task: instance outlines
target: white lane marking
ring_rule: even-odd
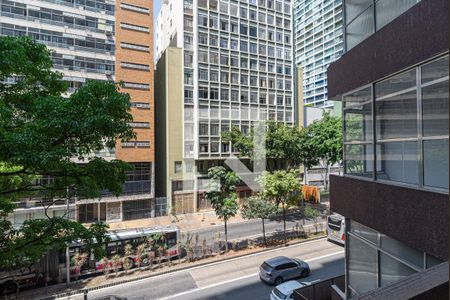
[[[296,244],[285,247],[276,248],[261,252],[257,253],[250,254],[245,256],[240,256],[222,261],[215,262],[201,266],[196,266],[188,269],[180,270],[164,274],[152,276],[152,277],[141,279],[134,281],[109,287],[98,289],[91,292],[93,294],[108,288],[111,289],[135,284],[143,281],[157,279],[165,277],[174,275],[178,275],[179,273],[188,272],[195,270],[212,266],[225,263],[256,256],[281,250],[288,249],[296,247],[300,247],[300,246],[323,241],[327,239],[326,237],[314,240]],[[64,299],[71,299],[71,297],[65,297]],[[82,295],[81,294],[71,295],[73,296]]]
[[[246,279],[257,275],[260,273],[256,272],[258,273],[255,273],[243,276],[225,281],[220,282],[203,287],[201,287],[193,289],[173,295],[167,297],[159,298],[159,300],[166,300],[186,295],[203,290],[212,288],[230,283],[244,279]],[[344,253],[344,251],[336,251],[338,252],[331,253],[307,260],[304,261],[307,262],[311,262],[317,260],[322,259],[340,254]]]

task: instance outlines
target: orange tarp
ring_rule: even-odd
[[[302,188],[302,193],[305,201],[308,202],[309,202],[312,197],[314,197],[314,203],[319,203],[320,198],[320,194],[319,189],[317,186],[313,186],[303,185]]]

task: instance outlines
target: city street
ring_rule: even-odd
[[[264,260],[281,255],[300,258],[308,262],[311,268],[311,275],[299,281],[312,281],[325,279],[343,274],[344,270],[344,251],[342,247],[329,242],[325,239],[321,239],[291,246],[221,262],[155,277],[92,292],[88,294],[88,299],[94,299],[102,296],[113,295],[125,297],[129,300],[186,299],[268,299],[272,287],[260,281],[257,273],[260,265]],[[64,299],[79,300],[83,299],[81,294]]]
[[[228,236],[229,240],[253,237],[262,236],[262,224],[261,220],[250,220],[237,223],[232,223],[228,224]],[[218,224],[207,228],[189,231],[190,234],[199,234],[200,239],[206,238],[209,241],[213,241],[219,231],[223,239],[224,225],[219,223]],[[265,226],[266,234],[273,232],[283,232],[283,220],[281,216],[278,216],[265,221]],[[294,226],[303,224],[303,220],[299,214],[292,214],[286,216],[286,226],[287,230],[291,230]],[[305,225],[311,225],[315,223],[311,220],[304,219]],[[325,222],[324,219],[319,218],[317,222]],[[325,230],[325,226],[323,225],[322,230]]]

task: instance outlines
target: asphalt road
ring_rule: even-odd
[[[228,224],[228,239],[231,240],[251,237],[262,236],[262,224],[261,220],[250,220],[241,222]],[[206,228],[190,231],[189,234],[193,235],[198,233],[201,241],[204,237],[209,241],[213,241],[219,232],[220,232],[222,239],[224,235],[224,228],[223,223]],[[275,232],[283,232],[283,221],[281,216],[279,216],[265,221],[265,227],[266,233]],[[298,224],[312,225],[314,221],[305,219],[304,220],[297,214],[293,214],[286,217],[286,227],[288,231]],[[320,219],[319,217],[318,222],[325,222],[325,219]],[[322,230],[326,230],[324,226]],[[184,232],[185,236],[188,233]]]
[[[257,273],[260,265],[264,260],[281,255],[300,258],[308,262],[311,268],[311,275],[299,281],[313,281],[342,275],[344,271],[344,251],[342,247],[329,242],[325,239],[321,239],[287,247],[220,262],[176,272],[95,291],[89,293],[89,300],[91,300],[108,295],[115,295],[125,297],[129,300],[195,299],[234,299],[238,300],[245,299],[251,300],[256,299],[268,299],[273,287],[260,281]],[[65,299],[78,300],[84,299],[80,294]]]

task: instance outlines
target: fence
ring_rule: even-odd
[[[336,277],[321,281],[311,285],[300,288],[294,291],[294,300],[327,300],[344,299],[339,291],[345,290],[345,276],[341,275]],[[336,287],[339,289],[337,291]]]

